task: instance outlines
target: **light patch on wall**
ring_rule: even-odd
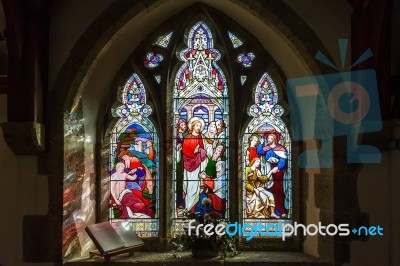
[[[85,226],[94,222],[95,214],[94,188],[93,163],[92,141],[90,135],[85,135],[85,130],[81,100],[77,102],[71,112],[66,112],[64,116],[64,177],[63,200],[63,244],[62,248],[64,261],[68,261],[74,259],[87,255],[89,250],[93,248],[92,243],[84,231]]]

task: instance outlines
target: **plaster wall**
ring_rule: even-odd
[[[3,212],[0,216],[0,265],[5,266],[31,265],[28,263],[23,263],[22,258],[23,251],[22,248],[22,223],[24,215],[39,215],[46,214],[48,209],[48,189],[46,176],[37,174],[38,164],[36,156],[17,156],[12,152],[4,141],[2,130],[0,126],[0,167],[1,171],[0,184],[0,208]],[[3,93],[0,97],[0,123],[6,121],[7,117],[7,97]],[[44,266],[53,264],[43,263]]]
[[[298,14],[318,36],[321,41],[329,52],[334,63],[340,68],[341,64],[340,60],[338,44],[338,39],[349,39],[349,49],[350,51],[351,39],[351,18],[352,8],[347,0],[326,0],[322,1],[318,0],[304,0],[300,1],[296,0],[284,0],[284,2]],[[347,61],[345,66],[350,66],[350,54],[348,54]]]
[[[389,151],[382,153],[382,160],[380,164],[371,164],[365,165],[359,174],[358,181],[359,198],[361,211],[369,214],[370,227],[379,225],[384,228],[384,236],[370,236],[368,242],[353,241],[351,245],[351,261],[349,265],[399,265],[400,261],[400,257],[398,253],[400,235],[400,231],[397,226],[400,222],[400,216],[398,212],[396,206],[400,200],[400,196],[398,192],[400,185],[398,174],[400,170],[400,165],[396,162],[400,162],[400,152],[398,149]]]
[[[49,27],[49,88],[52,88],[59,72],[66,60],[72,49],[74,44],[81,38],[86,29],[114,0],[101,0],[103,1],[89,0],[82,1],[76,0],[63,0],[59,1],[54,1],[49,11],[49,19],[50,17]]]

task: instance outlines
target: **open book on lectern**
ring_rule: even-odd
[[[89,225],[85,229],[88,234],[101,254],[106,254],[106,253],[124,248],[133,247],[138,247],[144,245],[144,243],[130,227],[126,228],[125,226],[126,222],[104,222],[95,224]]]

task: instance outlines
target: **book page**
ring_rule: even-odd
[[[93,224],[87,226],[88,233],[91,237],[96,246],[102,253],[107,252],[125,247],[123,240],[120,237],[113,227],[109,222],[102,222],[104,223]]]
[[[133,230],[128,222],[112,222],[111,224],[120,237],[124,243],[126,247],[131,247],[144,245],[144,243],[137,235]]]

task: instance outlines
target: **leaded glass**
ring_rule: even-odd
[[[240,76],[241,85],[245,85],[244,84],[247,79],[247,76],[243,75]]]
[[[94,223],[95,210],[96,208],[93,200],[91,199],[95,182],[93,175],[87,173],[85,166],[85,156],[93,156],[89,149],[88,136],[85,136],[85,125],[84,121],[82,99],[77,99],[70,111],[64,113],[64,160],[63,197],[62,252],[64,260],[71,260],[81,256],[81,253],[88,252],[87,248],[91,242],[88,236],[83,234],[79,231],[80,225]]]
[[[154,68],[158,66],[159,66],[160,62],[163,60],[163,56],[160,54],[155,54],[152,52],[150,52],[146,54],[146,57],[144,61],[144,65],[148,68]]]
[[[250,107],[248,111],[249,115],[253,117],[246,129],[242,141],[242,151],[243,157],[242,161],[243,191],[243,215],[245,224],[257,224],[258,222],[270,229],[274,229],[279,222],[283,224],[292,222],[291,156],[291,141],[287,128],[281,118],[284,109],[278,104],[278,95],[277,88],[268,74],[264,73],[257,85],[253,94],[255,104]],[[275,236],[281,235],[271,231],[266,235]]]
[[[188,31],[186,48],[178,53],[178,57],[183,63],[179,68],[174,82],[173,101],[174,123],[175,127],[173,132],[174,140],[173,164],[174,198],[175,206],[173,228],[174,233],[182,232],[184,220],[189,212],[203,215],[212,212],[223,218],[227,217],[228,209],[229,174],[228,165],[229,152],[228,101],[226,80],[224,74],[216,62],[220,59],[221,55],[214,47],[212,32],[204,22],[199,21]]]
[[[239,54],[237,58],[237,62],[241,64],[242,66],[246,67],[246,68],[251,66],[252,64],[252,62],[255,57],[254,53],[250,52],[251,53],[243,54]]]
[[[157,133],[154,126],[148,117],[151,113],[151,108],[146,103],[146,94],[144,86],[137,74],[133,74],[125,85],[120,96],[122,105],[112,111],[114,116],[120,117],[113,129],[110,138],[110,158],[109,162],[110,178],[110,202],[109,217],[112,222],[122,221],[126,221],[130,222],[132,230],[135,230],[139,236],[146,237],[158,236],[159,198],[159,142]]]
[[[154,44],[160,46],[164,48],[167,48],[172,36],[173,32],[169,32],[171,33],[168,33],[164,35],[159,36]]]
[[[154,77],[157,83],[160,84],[161,82],[161,75],[154,75]]]
[[[236,36],[232,33],[230,32],[228,32],[228,34],[233,46],[235,49],[241,46],[242,44],[243,46],[243,42]]]

